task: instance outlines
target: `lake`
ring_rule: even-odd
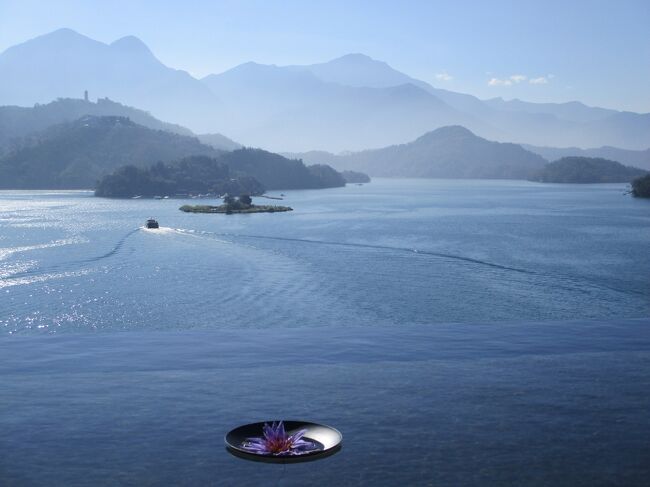
[[[229,215],[184,214],[177,209],[187,200],[111,200],[95,198],[84,192],[0,192],[0,291],[3,295],[0,333],[23,334],[137,330],[173,330],[193,328],[251,328],[356,325],[434,324],[440,322],[551,320],[648,316],[650,309],[650,261],[650,203],[623,195],[626,185],[544,185],[524,182],[419,180],[377,180],[370,184],[336,189],[288,192],[283,203],[293,207],[293,212],[278,214]],[[141,225],[153,215],[163,227],[157,231],[145,231]]]
[[[367,185],[314,191],[287,191],[284,201],[294,212],[244,215],[185,214],[177,208],[197,200],[104,200],[85,192],[0,191],[0,484],[15,485],[451,485],[641,485],[650,476],[650,252],[650,202],[625,196],[625,185],[546,185],[514,181],[377,180]],[[227,454],[222,436],[238,424],[282,418],[324,422],[342,430],[343,450],[318,462],[282,466],[247,462]],[[151,215],[160,221],[161,230],[145,230],[141,226]]]

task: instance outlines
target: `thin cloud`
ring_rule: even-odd
[[[547,77],[541,76],[542,77],[532,78],[529,81],[530,84],[540,85],[541,84],[547,84],[549,83],[549,79]]]
[[[490,86],[510,86],[514,83],[509,79],[508,79],[491,78],[488,82],[489,87]]]
[[[453,76],[449,75],[446,71],[442,71],[444,72],[438,73],[435,76],[437,80],[448,82],[453,80]]]
[[[494,77],[488,80],[488,86],[511,86],[514,84],[518,84],[528,79],[526,75],[519,74],[515,74],[503,79]]]
[[[550,79],[554,78],[554,74],[550,74],[546,76],[541,76],[533,78],[529,78],[527,75],[519,74],[513,74],[508,77],[504,78],[499,78],[493,77],[488,80],[487,84],[490,86],[511,86],[522,83],[526,81],[530,84],[535,85],[539,85],[548,84]]]

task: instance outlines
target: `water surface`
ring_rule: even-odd
[[[650,307],[650,252],[650,203],[624,195],[625,185],[551,185],[506,181],[377,180],[370,184],[336,189],[288,192],[284,202],[296,210],[288,213],[241,215],[186,214],[177,210],[184,200],[112,200],[95,198],[88,192],[0,192],[0,333],[50,333],[145,329],[168,330],[195,328],[256,328],[310,326],[431,324],[441,322],[592,319],[648,316]],[[156,232],[140,228],[150,215],[158,219],[163,227]]]
[[[574,186],[495,181],[378,180],[368,185],[317,191],[290,191],[284,201],[296,209],[289,213],[242,215],[182,214],[177,207],[191,201],[111,200],[94,198],[89,192],[0,192],[0,485],[40,486],[155,485],[409,485],[568,485],[641,485],[650,477],[650,273],[650,202],[624,196],[625,185]],[[323,422],[339,428],[344,436],[342,452],[323,461],[285,467],[247,462],[230,456],[223,448],[224,433],[239,424],[282,418]],[[149,216],[158,218],[163,228],[152,232],[141,227]]]

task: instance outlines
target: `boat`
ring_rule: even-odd
[[[148,219],[145,225],[147,229],[157,229],[159,228],[159,224],[155,219],[151,218],[149,219]]]

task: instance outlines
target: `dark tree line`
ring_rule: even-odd
[[[650,174],[636,179],[632,183],[632,193],[634,197],[650,198]]]
[[[148,168],[140,168],[133,166],[126,166],[121,168],[114,173],[103,178],[98,184],[96,190],[96,196],[113,197],[130,197],[138,195],[147,197],[193,193],[236,194],[240,193],[259,194],[263,193],[265,189],[254,177],[238,173],[218,160],[205,156],[191,156],[174,163],[167,164],[160,162]]]

